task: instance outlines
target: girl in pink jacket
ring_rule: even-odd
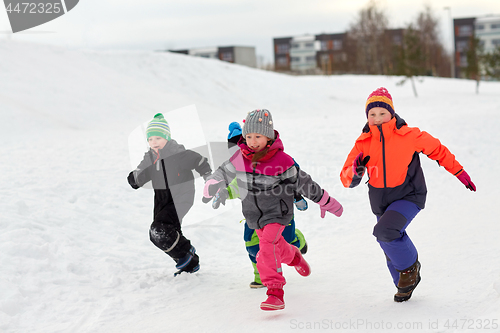
[[[206,182],[204,192],[204,198],[224,196],[227,187],[236,177],[238,184],[243,214],[249,227],[256,230],[260,243],[260,249],[257,255],[257,266],[263,284],[268,288],[267,292],[268,298],[260,306],[262,310],[277,310],[284,309],[284,294],[283,287],[286,281],[282,273],[282,263],[295,267],[299,274],[306,276],[310,275],[310,268],[298,249],[286,242],[282,235],[283,228],[291,222],[293,215],[294,192],[298,192],[319,205],[321,210],[321,217],[324,218],[326,210],[340,217],[344,209],[341,205],[315,182],[311,178],[308,174],[301,170],[290,156],[286,154],[278,132],[274,130],[274,126],[271,113],[265,109],[250,112],[244,122],[242,137],[238,143],[240,149],[227,161],[222,164]]]

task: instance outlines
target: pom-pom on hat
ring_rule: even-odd
[[[154,116],[154,119],[150,122],[149,123],[146,130],[147,139],[148,139],[153,136],[157,136],[165,138],[167,140],[171,140],[171,136],[170,129],[168,122],[164,119],[164,116],[160,113],[159,113]]]
[[[257,133],[265,136],[273,140],[275,139],[274,128],[272,116],[268,110],[264,109],[258,109],[250,112],[249,113],[244,121],[243,132],[242,134],[244,138],[248,133]]]
[[[368,97],[365,107],[366,116],[368,117],[368,113],[371,108],[377,107],[381,107],[386,109],[390,112],[393,117],[395,113],[392,98],[387,89],[382,86],[371,93]]]

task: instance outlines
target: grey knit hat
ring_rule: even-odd
[[[264,109],[258,109],[253,111],[249,112],[244,122],[243,130],[242,134],[244,138],[248,133],[257,133],[265,136],[273,140],[275,139],[274,128],[272,116],[268,110]]]

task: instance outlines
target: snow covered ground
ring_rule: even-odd
[[[478,96],[473,81],[429,78],[417,84],[419,98],[414,97],[410,85],[397,86],[398,78],[377,76],[292,77],[209,60],[164,53],[75,51],[59,48],[0,40],[0,153],[2,157],[0,187],[0,332],[197,332],[382,331],[432,332],[500,331],[500,224],[497,210],[500,195],[499,166],[500,83],[481,83]],[[171,260],[149,242],[148,230],[152,217],[152,190],[132,190],[125,179],[131,169],[128,135],[158,112],[165,113],[194,104],[200,117],[186,117],[182,126],[172,126],[172,136],[180,142],[194,136],[202,141],[225,141],[229,122],[240,121],[254,108],[269,108],[289,154],[345,207],[341,219],[329,214],[322,220],[317,206],[310,202],[309,211],[296,213],[297,225],[307,237],[312,275],[304,279],[289,267],[284,267],[286,310],[272,313],[260,311],[259,304],[265,299],[265,290],[251,290],[252,268],[244,247],[242,217],[237,201],[217,212],[202,204],[199,190],[196,203],[185,220],[183,228],[200,255],[201,269],[197,274],[173,277],[174,267]],[[363,109],[368,93],[384,85],[393,96],[396,111],[409,123],[433,134],[452,150],[479,189],[473,194],[435,162],[421,157],[429,191],[427,206],[407,229],[419,251],[423,279],[410,301],[399,305],[392,300],[395,289],[385,265],[385,258],[371,233],[375,220],[369,208],[366,185],[344,190],[339,181],[340,168],[366,120]],[[198,191],[203,183],[197,179]]]

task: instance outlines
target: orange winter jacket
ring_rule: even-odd
[[[396,114],[390,121],[379,126],[370,126],[366,125],[347,158],[342,169],[340,176],[342,183],[345,187],[356,187],[360,182],[362,177],[355,175],[353,171],[353,162],[357,155],[362,152],[364,157],[369,155],[370,159],[366,166],[369,177],[369,194],[372,210],[377,216],[381,216],[392,202],[399,200],[405,200],[413,202],[424,209],[427,190],[423,173],[420,164],[419,153],[423,153],[437,162],[453,175],[457,175],[463,171],[461,165],[455,160],[455,156],[437,139],[415,127],[408,127],[405,121]]]

